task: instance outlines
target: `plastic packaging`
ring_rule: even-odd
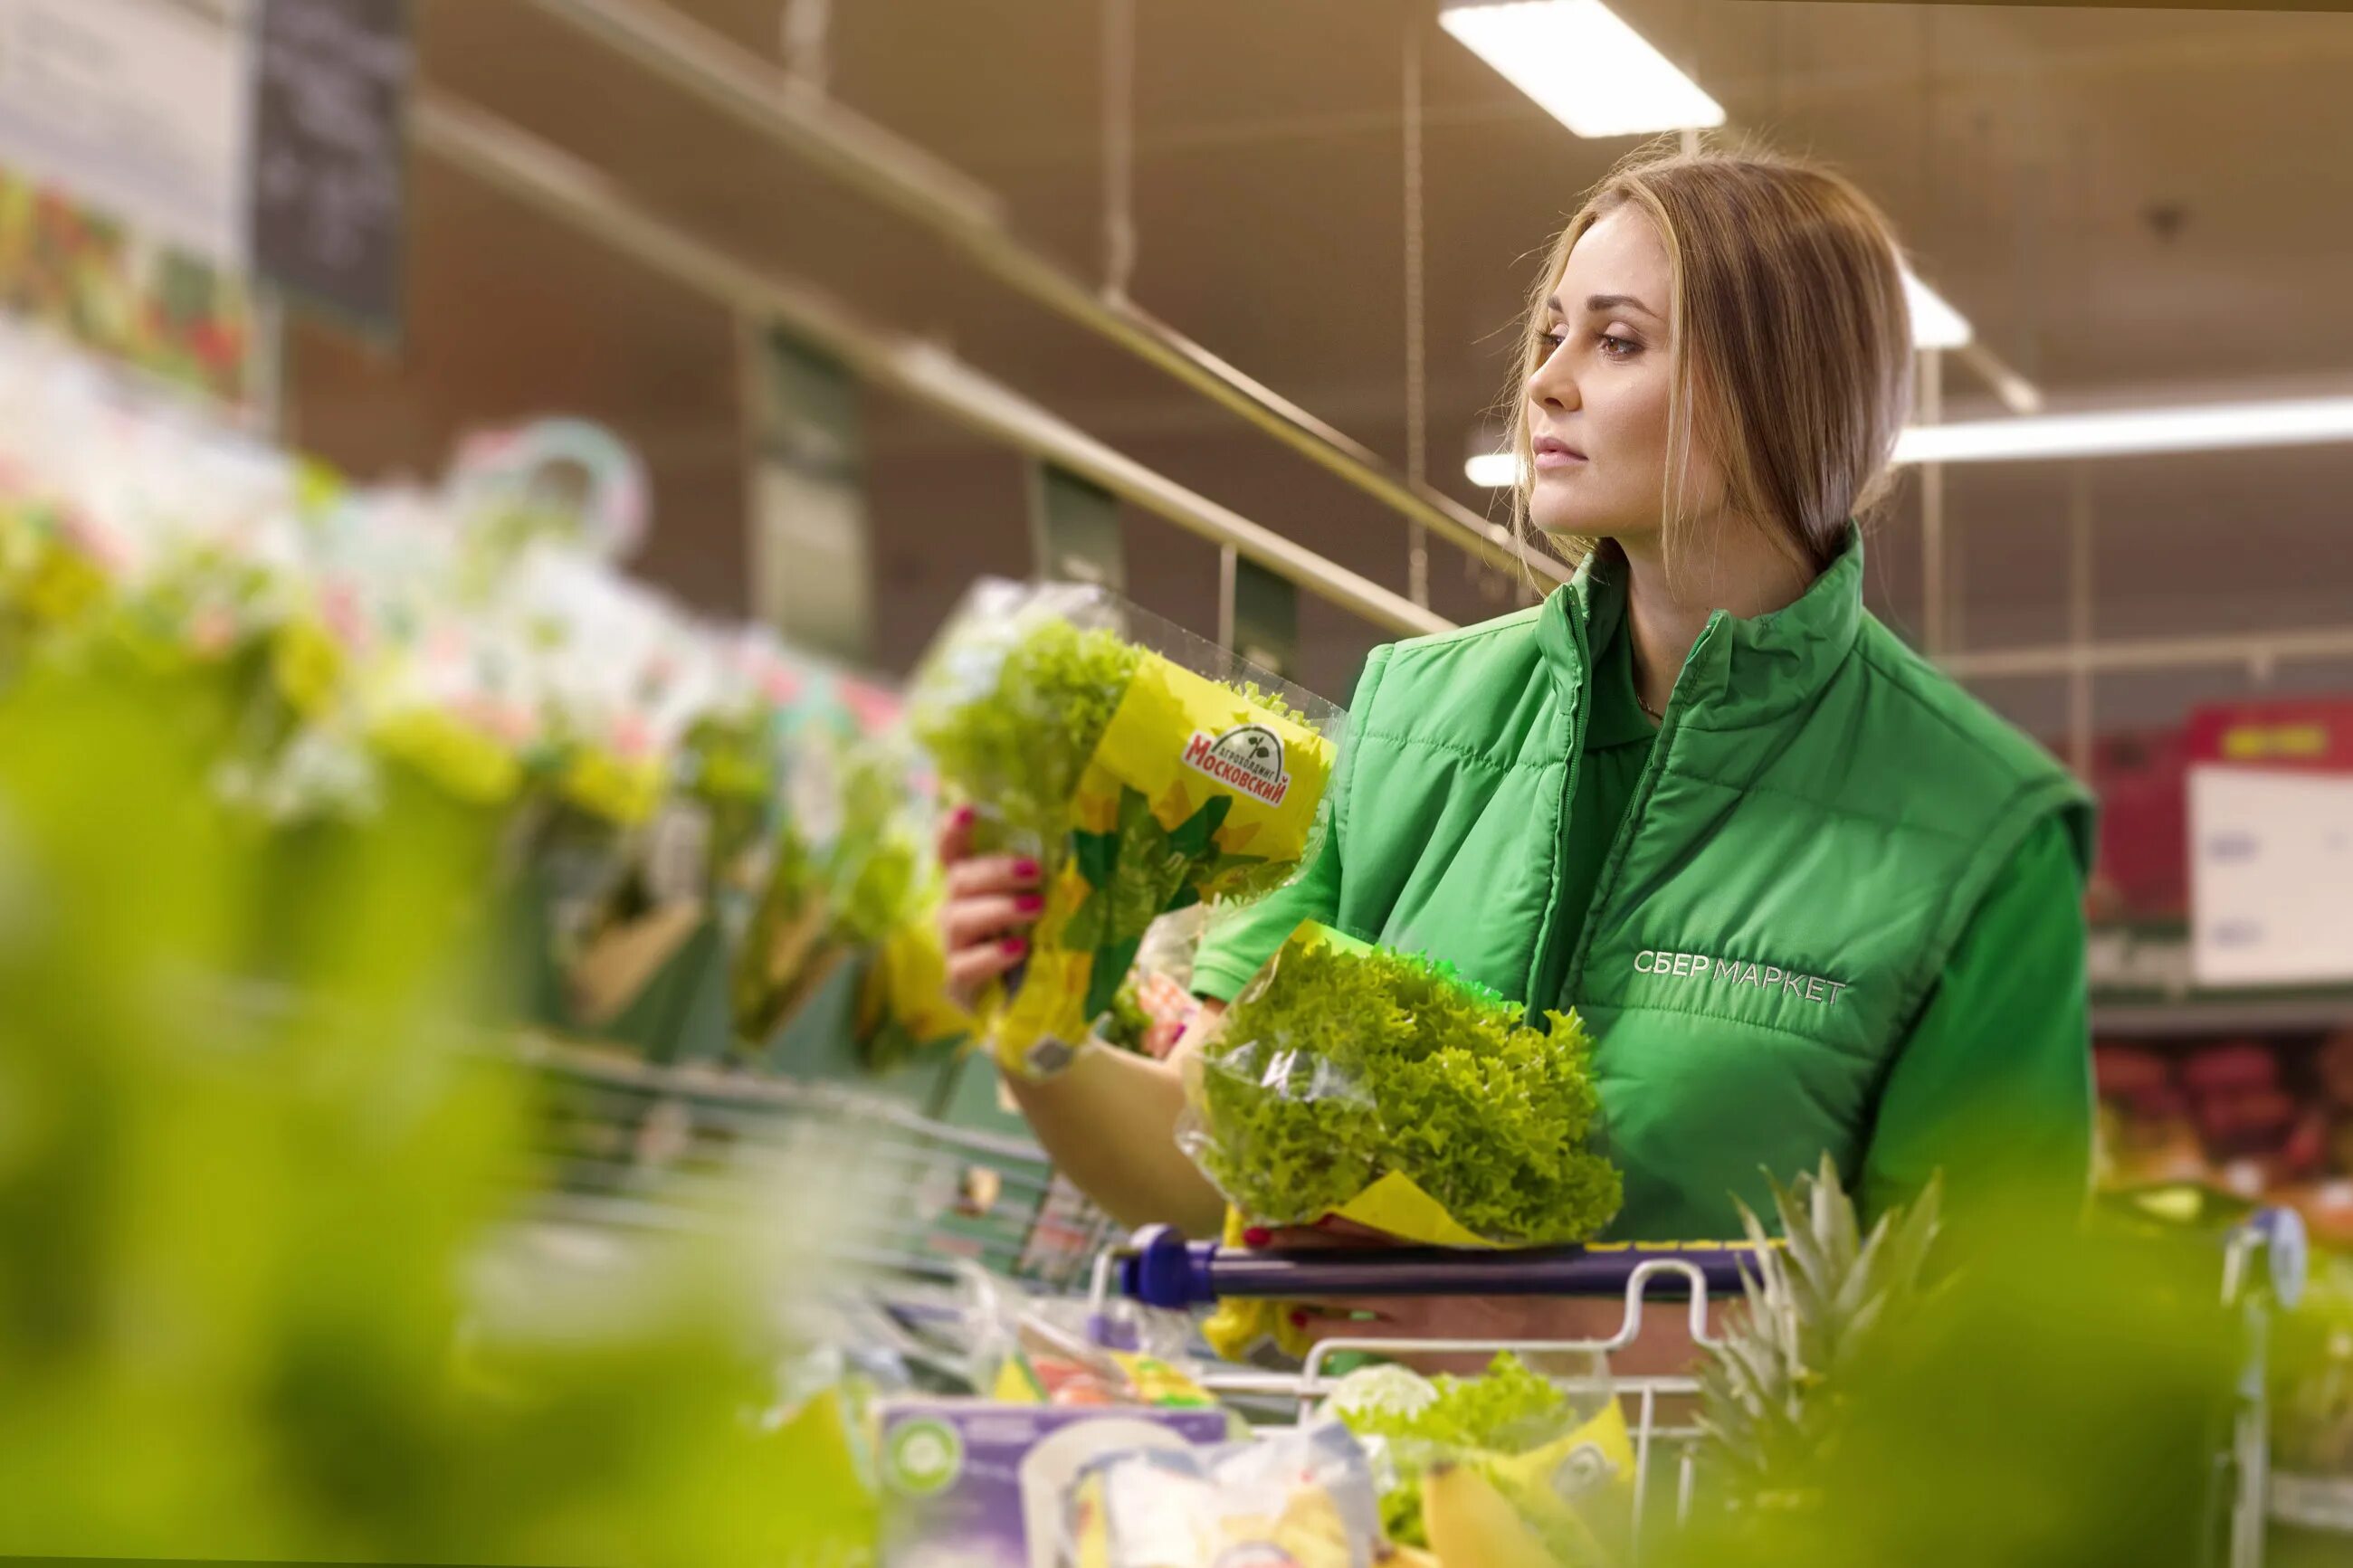
[[[1238,1564],[1291,1564],[1297,1568],[1371,1568],[1379,1542],[1374,1474],[1366,1453],[1344,1426],[1327,1422],[1213,1448],[1137,1452],[1100,1458],[1082,1472],[1067,1500],[1059,1568],[1217,1568]]]
[[[882,1568],[1052,1568],[1060,1542],[1066,1500],[1073,1483],[1095,1462],[1116,1456],[1224,1444],[1229,1437],[1225,1413],[1213,1408],[1065,1409],[976,1400],[886,1400],[879,1405],[878,1471],[886,1500],[878,1558]]]
[[[923,813],[905,755],[887,742],[810,737],[797,749],[786,792],[788,817],[776,839],[765,884],[736,955],[733,981],[737,1036],[756,1047],[766,1043],[846,964],[864,964],[858,983],[860,1046],[873,1043],[884,1016],[902,1019],[917,1034],[943,1021],[923,1009],[921,950],[901,949],[894,970],[875,968],[874,956],[928,913],[934,891],[929,862],[922,851]]]
[[[1157,920],[1147,930],[1129,973],[1116,995],[1109,1016],[1097,1022],[1097,1037],[1122,1049],[1157,1059],[1166,1059],[1198,1014],[1201,1006],[1189,989],[1194,961],[1206,924],[1207,905],[1196,905]]]
[[[1120,1314],[1115,1320],[1104,1317],[1084,1301],[1073,1299],[1026,1297],[1014,1287],[997,1281],[973,1304],[974,1355],[980,1390],[999,1402],[1073,1407],[1111,1405],[1215,1409],[1218,1402],[1197,1382],[1189,1353],[1192,1336],[1189,1317],[1124,1302],[1104,1309]]]
[[[1605,1360],[1596,1352],[1556,1353],[1544,1363],[1544,1371],[1573,1382],[1567,1390],[1509,1354],[1499,1355],[1483,1376],[1427,1378],[1397,1365],[1370,1367],[1340,1381],[1323,1408],[1363,1440],[1381,1472],[1381,1520],[1386,1537],[1419,1548],[1433,1545],[1425,1520],[1424,1483],[1435,1472],[1448,1468],[1474,1471],[1474,1485],[1491,1489],[1557,1560],[1567,1563],[1616,1561],[1629,1528],[1635,1458],[1623,1414],[1610,1392]]]
[[[1188,1106],[1179,1141],[1240,1213],[1264,1225],[1302,1226],[1333,1215],[1406,1240],[1456,1247],[1535,1246],[1588,1240],[1615,1215],[1621,1198],[1620,1176],[1594,1146],[1599,1109],[1589,1069],[1589,1046],[1574,1015],[1551,1013],[1549,1033],[1526,1026],[1522,1009],[1421,958],[1381,951],[1312,922],[1303,924],[1245,988],[1187,1067]]]
[[[1001,1066],[1027,1076],[1050,1075],[1109,1010],[1151,924],[1161,916],[1204,901],[1255,899],[1289,879],[1317,847],[1318,807],[1334,766],[1344,716],[1338,708],[1246,667],[1229,654],[1091,587],[986,581],[976,586],[934,647],[910,689],[910,725],[936,764],[946,805],[976,810],[975,851],[1038,860],[1046,897],[1023,969],[983,999],[977,1014]]]

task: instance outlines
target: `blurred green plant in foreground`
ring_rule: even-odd
[[[865,1494],[823,1433],[775,1421],[778,1295],[807,1279],[786,1242],[750,1248],[738,1229],[659,1245],[554,1310],[484,1313],[471,1287],[529,1173],[531,1093],[517,1070],[462,1044],[502,970],[491,917],[497,822],[438,791],[392,779],[374,820],[271,826],[225,805],[209,770],[232,751],[243,700],[224,667],[161,657],[95,636],[14,667],[0,691],[0,1553],[574,1563],[857,1563],[871,1531]]]
[[[2219,1233],[2099,1219],[2085,1225],[2044,1189],[1975,1193],[1963,1226],[1948,1226],[1925,1289],[1912,1287],[1918,1215],[1890,1215],[1883,1245],[1905,1261],[1875,1269],[1852,1225],[1814,1224],[1826,1184],[1804,1180],[1784,1199],[1783,1222],[1810,1243],[1791,1251],[1783,1291],[1823,1300],[1802,1331],[1778,1335],[1735,1331],[1733,1345],[1786,1344],[1792,1366],[1715,1373],[1718,1389],[1770,1389],[1781,1402],[1768,1420],[1740,1407],[1713,1423],[1745,1440],[1740,1451],[1703,1455],[1704,1484],[1690,1528],[1675,1534],[1665,1560],[1678,1568],[1986,1568],[2196,1565],[2217,1562],[2231,1500],[2226,1453],[2244,1343],[2240,1313],[2222,1302],[2223,1245]],[[1822,1258],[1850,1264],[1838,1279],[1817,1278]],[[1881,1291],[1884,1311],[1864,1308],[1870,1292]]]

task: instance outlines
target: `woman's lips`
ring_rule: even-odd
[[[1587,461],[1586,455],[1556,438],[1546,437],[1535,441],[1533,455],[1534,466],[1539,470],[1557,469],[1580,465]]]

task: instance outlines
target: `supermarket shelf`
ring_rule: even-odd
[[[2172,1000],[2144,998],[2109,1002],[2094,1001],[2091,1015],[2093,1032],[2097,1037],[2174,1037],[2219,1034],[2321,1031],[2353,1026],[2353,993],[2289,996],[2236,996],[2204,994]]]
[[[2353,1478],[2294,1474],[2274,1470],[2270,1477],[2269,1515],[2274,1521],[2301,1529],[2337,1534],[2353,1534]]]

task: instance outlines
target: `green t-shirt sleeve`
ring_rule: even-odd
[[[1967,926],[1883,1087],[1863,1171],[1863,1199],[1870,1214],[1905,1200],[1941,1168],[1948,1204],[1962,1205],[2010,1181],[2028,1183],[2060,1202],[2080,1202],[2089,1190],[2094,1109],[2090,1052],[2083,872],[2066,824],[2056,817],[2037,827],[2019,848]]]
[[[1303,920],[1333,924],[1337,921],[1342,871],[1340,839],[1343,798],[1350,779],[1355,729],[1369,707],[1388,647],[1374,648],[1356,689],[1341,751],[1316,818],[1316,853],[1295,879],[1253,904],[1237,910],[1215,912],[1196,955],[1190,988],[1197,995],[1229,1003]]]

